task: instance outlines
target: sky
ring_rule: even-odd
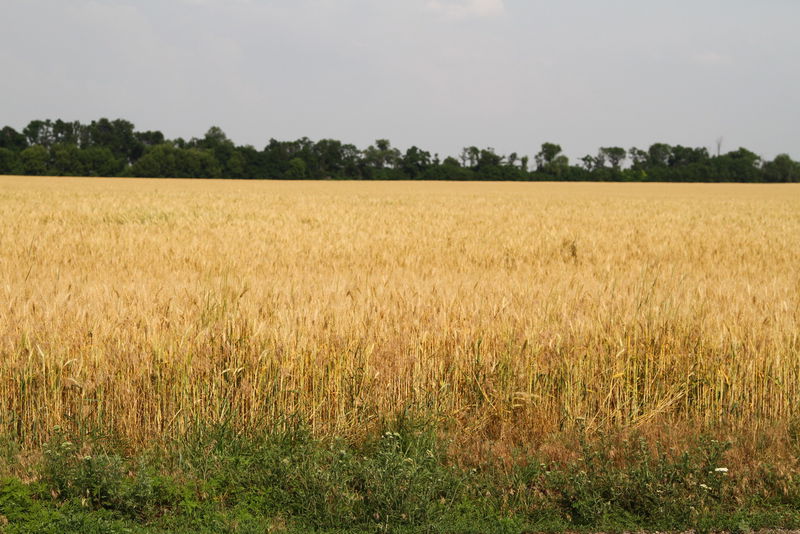
[[[493,147],[501,154],[534,155],[544,141],[559,143],[573,160],[604,146],[646,147],[655,142],[708,147],[713,154],[721,137],[723,152],[744,146],[769,159],[782,152],[800,160],[800,0],[313,0],[0,0],[0,124],[22,129],[31,119],[93,120],[101,117],[129,119],[140,130],[160,129],[168,138],[202,137],[212,124],[221,127],[234,142],[262,148],[271,139],[336,138],[363,148],[382,137],[404,150],[413,144],[442,156],[458,154],[463,146]]]

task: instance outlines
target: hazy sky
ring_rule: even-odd
[[[161,129],[168,138],[202,136],[211,124],[220,126],[235,142],[263,148],[271,136],[280,139],[332,137],[364,147],[377,138],[388,138],[402,150],[413,144],[440,154],[457,154],[464,145],[491,146],[503,153],[535,154],[543,141],[559,142],[572,158],[595,152],[600,145],[648,147],[654,141],[711,147],[723,136],[723,151],[745,146],[768,158],[784,151],[800,160],[800,1],[796,0],[199,0],[0,0],[0,124],[22,129],[33,118],[89,121],[101,117],[130,119],[138,129]]]

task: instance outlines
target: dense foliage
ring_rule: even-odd
[[[402,152],[381,138],[364,150],[331,138],[315,142],[305,137],[294,141],[279,141],[272,138],[262,151],[248,145],[236,146],[219,127],[213,127],[201,138],[167,140],[160,131],[136,131],[131,121],[102,118],[87,125],[76,122],[33,120],[20,133],[8,126],[0,130],[0,174],[206,178],[303,179],[310,178],[472,180],[647,181],[770,182],[800,182],[800,165],[784,153],[767,162],[745,148],[712,156],[705,147],[695,148],[657,143],[645,150],[637,148],[601,147],[596,155],[585,155],[578,165],[571,165],[559,144],[544,143],[532,162],[527,156],[497,154],[492,148],[465,147],[458,156],[443,158],[414,146]]]

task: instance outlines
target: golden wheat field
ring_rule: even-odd
[[[379,419],[411,407],[452,422],[462,435],[485,439],[530,440],[575,426],[592,429],[635,428],[645,424],[736,427],[795,420],[800,414],[800,185],[333,182],[272,182],[0,177],[0,431],[33,446],[59,424],[102,425],[137,443],[179,434],[194,422],[228,420],[245,429],[298,414],[320,433],[355,434]]]

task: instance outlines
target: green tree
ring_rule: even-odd
[[[29,147],[22,151],[19,156],[20,167],[24,175],[45,175],[49,174],[49,163],[50,155],[48,149],[39,144]]]
[[[475,146],[469,146],[471,147],[466,147],[462,150],[461,157],[463,167],[469,167],[473,169],[477,168],[480,156],[480,150]]]
[[[364,158],[368,166],[377,169],[394,168],[400,160],[400,151],[392,147],[390,141],[386,139],[377,139],[375,143],[367,148],[364,152]]]
[[[82,130],[83,128],[79,121],[71,122],[66,122],[58,118],[52,125],[52,129],[53,143],[64,145],[73,145],[77,146],[81,140]]]
[[[18,132],[14,129],[6,125],[0,132],[0,148],[5,148],[18,153],[28,147],[26,136]]]
[[[427,169],[424,177],[427,179],[450,180],[466,180],[474,178],[474,174],[471,169],[463,167],[457,159],[452,157],[447,157],[437,166],[432,166]]]
[[[700,163],[705,163],[709,158],[708,150],[704,147],[696,148],[686,147],[679,145],[672,147],[671,152],[668,158],[668,165],[671,167],[680,167]]]
[[[216,126],[212,126],[206,133],[203,139],[198,141],[195,145],[199,148],[212,151],[216,159],[222,167],[222,176],[232,178],[240,178],[244,176],[244,161],[241,155],[237,151],[235,145],[227,136],[222,129]]]
[[[235,178],[243,178],[247,177],[247,160],[240,150],[236,149],[227,160],[223,174],[224,177]]]
[[[178,159],[177,154],[181,149],[166,143],[148,148],[142,157],[133,164],[128,171],[130,175],[138,177],[165,177],[174,176],[177,172]]]
[[[363,177],[361,170],[361,161],[362,153],[354,144],[344,144],[342,147],[342,167],[341,176],[347,178],[352,178]]]
[[[51,149],[52,157],[52,174],[60,176],[80,176],[88,174],[81,157],[80,149],[74,144],[57,144]]]
[[[302,158],[296,157],[289,161],[289,168],[285,174],[285,177],[289,179],[303,179],[307,177],[307,166],[306,162]]]
[[[40,145],[48,148],[53,144],[54,140],[51,121],[49,120],[36,120],[30,121],[28,125],[23,129],[23,133],[27,139],[29,146]]]
[[[422,150],[415,146],[411,146],[406,152],[401,161],[401,169],[405,176],[412,179],[416,179],[422,176],[431,164],[431,155],[429,152]]]
[[[739,148],[738,150],[729,152],[723,156],[715,159],[721,162],[724,170],[722,175],[728,180],[752,182],[760,181],[762,177],[759,167],[761,159],[758,155],[744,148]]]
[[[159,131],[146,131],[142,132],[134,132],[135,139],[145,147],[149,146],[153,146],[164,143],[165,139],[163,133]]]
[[[84,137],[84,147],[93,146],[105,147],[111,150],[115,157],[122,159],[125,163],[131,164],[144,154],[145,145],[134,134],[134,125],[130,122],[122,119],[110,120],[106,118],[102,118],[96,121],[92,121],[86,128],[86,133]]]
[[[0,147],[0,175],[6,175],[17,174],[19,171],[19,165],[17,152],[5,147]]]
[[[642,169],[647,167],[649,157],[649,153],[636,147],[633,147],[628,150],[628,155],[632,163],[632,168],[637,169]]]
[[[537,167],[537,172],[556,177],[560,177],[566,174],[569,169],[569,161],[566,155],[562,154],[562,148],[560,145],[548,142],[541,144],[541,150],[536,154],[535,159]]]
[[[331,139],[323,139],[316,143],[313,147],[314,158],[317,163],[317,169],[315,169],[315,174],[323,178],[340,177],[345,166],[344,155],[345,150],[343,145],[340,141]]]
[[[626,159],[627,155],[626,150],[620,147],[601,147],[599,150],[599,155],[602,155],[603,159],[608,161],[611,165],[612,169],[616,171],[620,170],[622,162]]]
[[[177,151],[178,158],[175,177],[182,178],[221,178],[223,170],[219,162],[215,157],[213,151],[193,148]]]
[[[562,148],[560,145],[548,142],[546,142],[541,145],[540,151],[536,154],[535,159],[537,165],[537,169],[541,172],[547,172],[546,167],[553,162],[558,155],[562,152]]]
[[[648,164],[652,167],[664,167],[668,165],[672,154],[672,148],[670,145],[663,143],[653,143],[648,150]]]
[[[101,176],[106,177],[117,176],[122,172],[124,165],[123,161],[115,157],[111,150],[106,147],[94,146],[80,149],[79,156],[85,170],[85,174],[89,176]]]
[[[765,163],[763,169],[765,181],[772,182],[800,182],[800,164],[792,160],[788,154],[780,154],[772,161]]]

